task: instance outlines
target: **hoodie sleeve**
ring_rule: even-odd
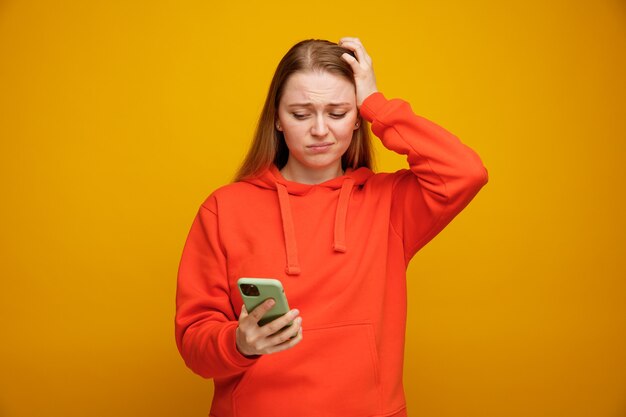
[[[227,280],[225,255],[219,240],[216,198],[211,197],[200,209],[192,225],[183,251],[178,274],[176,301],[175,336],[178,349],[186,364],[192,371],[206,378],[215,378],[226,377],[241,373],[254,364],[255,360],[242,355],[236,348],[235,332],[238,324],[230,299],[230,292]]]
[[[428,120],[415,114],[408,103],[399,99],[388,100],[378,91],[365,99],[360,110],[363,117],[372,123],[372,130],[381,140],[385,147],[400,154],[406,155],[411,170],[401,170],[393,175],[393,184],[391,214],[391,223],[396,233],[400,235],[404,243],[405,260],[407,264],[415,253],[435,236],[467,205],[488,180],[488,174],[479,157],[473,150],[460,142],[458,138],[443,128]]]

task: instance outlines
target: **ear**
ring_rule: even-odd
[[[357,118],[357,119],[354,126],[353,130],[358,130],[360,128],[361,124],[361,118]]]
[[[276,120],[275,124],[275,128],[279,131],[282,131],[282,127],[279,120]]]

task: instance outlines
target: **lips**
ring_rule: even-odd
[[[312,145],[308,145],[307,148],[310,152],[315,153],[322,153],[328,150],[332,147],[333,143],[331,142],[326,142],[322,143],[317,143]]]

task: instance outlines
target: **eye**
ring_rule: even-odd
[[[346,116],[347,112],[343,112],[345,113],[330,113],[331,118],[340,119]]]
[[[292,113],[293,117],[298,120],[302,120],[307,118],[308,116],[308,114],[302,113]]]

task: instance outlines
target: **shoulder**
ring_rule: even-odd
[[[394,172],[380,172],[376,173],[370,177],[366,183],[369,187],[378,188],[393,187],[400,179],[413,175],[409,169],[401,169]]]
[[[222,186],[214,190],[202,203],[202,207],[211,211],[216,212],[219,205],[238,203],[243,203],[253,198],[255,194],[259,192],[259,187],[256,186],[247,182],[234,182]]]

